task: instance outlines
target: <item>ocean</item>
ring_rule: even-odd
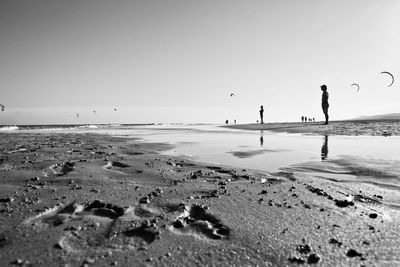
[[[365,183],[387,189],[400,190],[400,136],[356,136],[338,135],[328,136],[312,134],[296,134],[278,133],[265,130],[261,131],[232,129],[210,124],[131,124],[127,125],[111,124],[102,124],[98,125],[38,125],[6,126],[0,127],[0,132],[15,133],[91,133],[104,134],[126,138],[138,138],[140,142],[167,143],[173,145],[172,149],[161,152],[173,156],[184,156],[200,162],[233,166],[246,169],[255,169],[268,172],[281,172],[308,175],[341,183]],[[368,129],[368,124],[361,122],[359,127]],[[371,122],[371,127],[376,127],[376,122]]]

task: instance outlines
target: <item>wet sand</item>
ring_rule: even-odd
[[[374,266],[378,265],[395,266],[400,265],[400,209],[390,204],[388,200],[397,197],[397,193],[367,184],[349,183],[345,184],[285,171],[273,173],[194,162],[187,158],[162,155],[162,151],[170,147],[166,144],[145,143],[132,139],[92,134],[0,133],[0,266],[193,266],[204,265],[227,266],[280,266],[306,264],[316,264],[322,266]]]
[[[390,120],[380,120],[376,121],[333,121],[326,125],[321,122],[294,123],[268,123],[262,124],[256,123],[246,124],[228,125],[223,127],[235,129],[250,130],[266,130],[278,132],[310,134],[327,135],[339,135],[356,136],[360,135],[375,136],[400,136],[400,122],[397,120],[390,121]]]

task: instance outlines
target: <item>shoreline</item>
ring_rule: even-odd
[[[135,139],[96,134],[15,133],[0,133],[0,265],[56,265],[137,266],[252,265],[265,265],[280,266],[317,263],[323,266],[340,265],[373,265],[398,263],[400,232],[400,210],[392,207],[386,202],[394,192],[365,184],[343,184],[290,172],[266,172],[198,162],[182,157],[163,155],[162,150],[170,148],[168,144],[139,142]]]
[[[265,131],[292,133],[322,135],[328,135],[326,136],[334,135],[357,136],[361,135],[372,136],[400,136],[400,121],[333,121],[326,125],[321,122],[312,123],[314,122],[302,123],[298,122],[282,123],[266,123],[262,124],[258,123],[241,124],[231,125],[223,125],[222,127],[233,129],[260,131]]]

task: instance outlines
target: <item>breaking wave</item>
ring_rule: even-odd
[[[6,132],[15,131],[19,130],[19,127],[17,126],[3,126],[5,127],[0,127],[0,132]]]

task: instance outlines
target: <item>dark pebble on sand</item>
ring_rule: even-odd
[[[375,213],[371,213],[370,215],[369,213],[369,217],[373,219],[375,219],[379,216]]]
[[[353,258],[354,257],[362,257],[362,254],[353,249],[349,249],[346,254],[346,256]]]
[[[177,219],[173,224],[174,227],[177,228],[182,228],[184,227],[184,223],[183,223],[182,219]]]
[[[6,203],[14,201],[14,198],[12,197],[6,197],[4,198],[0,198],[0,202]]]
[[[316,254],[312,253],[314,254],[310,254],[307,260],[307,263],[310,264],[315,264],[319,262],[320,260],[320,256]]]
[[[64,249],[61,243],[59,242],[60,243],[56,243],[53,247],[57,249]]]
[[[27,263],[28,262],[21,260],[23,259],[17,259],[13,261],[9,264],[21,266]]]
[[[201,177],[196,174],[191,174],[190,177],[192,179],[198,179]]]
[[[143,204],[147,204],[150,203],[150,200],[148,196],[146,196],[142,198],[139,200],[139,203]]]
[[[353,206],[354,204],[354,202],[346,200],[335,200],[335,204],[339,207],[344,207]]]
[[[262,190],[260,194],[267,194],[267,190]]]

